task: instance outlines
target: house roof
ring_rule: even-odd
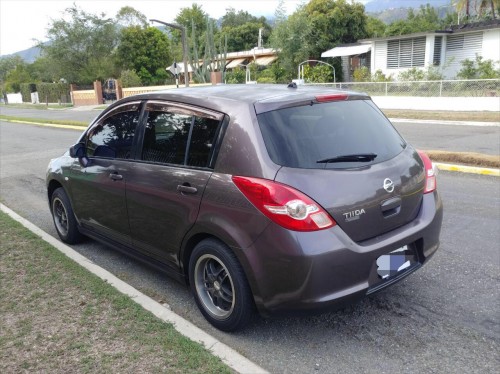
[[[385,40],[404,39],[412,38],[430,35],[439,34],[452,34],[468,32],[473,32],[482,30],[495,29],[500,28],[500,19],[496,19],[494,20],[490,20],[460,25],[452,25],[448,28],[444,30],[439,30],[399,35],[383,37],[366,39],[360,40],[360,42],[379,41]]]
[[[353,44],[341,45],[329,50],[322,53],[320,57],[331,57],[348,56],[359,55],[368,52],[371,48],[371,43],[351,43]]]

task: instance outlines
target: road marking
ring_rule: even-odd
[[[268,372],[214,337],[205,332],[190,322],[175,313],[163,305],[154,300],[118,278],[108,271],[100,267],[65,244],[45,232],[4,205],[0,203],[0,210],[7,214],[35,234],[86,269],[108,283],[120,292],[128,296],[134,301],[163,321],[172,324],[177,331],[188,338],[201,344],[214,355],[218,357],[231,368],[239,373],[268,373]]]
[[[471,166],[458,165],[442,163],[434,163],[438,168],[440,170],[460,172],[477,174],[495,176],[500,176],[500,169],[488,168],[477,167]]]
[[[15,120],[5,119],[0,119],[2,121],[15,123],[28,124],[40,126],[45,127],[52,127],[69,129],[85,131],[84,130],[88,127],[86,126],[67,125],[57,124],[48,123],[32,122]]]

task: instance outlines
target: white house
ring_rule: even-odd
[[[352,81],[352,73],[356,67],[365,66],[372,72],[380,70],[387,76],[392,75],[395,79],[400,72],[414,67],[423,68],[430,66],[440,67],[443,75],[448,79],[453,79],[462,67],[461,62],[466,59],[475,59],[476,55],[482,56],[486,60],[492,60],[500,65],[500,19],[462,25],[456,25],[444,30],[362,40],[357,43],[339,46],[323,53],[321,57],[342,57],[342,63],[344,71],[344,80]]]

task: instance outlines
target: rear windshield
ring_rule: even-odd
[[[404,141],[391,124],[374,104],[371,100],[350,100],[287,108],[264,113],[258,115],[258,120],[269,155],[274,162],[279,165],[296,168],[348,168],[364,166],[385,161],[394,157],[402,151],[406,146]],[[318,163],[318,161],[348,155],[360,155],[363,154],[376,154],[373,160],[342,162],[326,162]]]

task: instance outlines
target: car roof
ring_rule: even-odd
[[[229,85],[223,84],[217,85],[174,89],[158,91],[131,96],[126,100],[149,99],[178,101],[226,112],[229,108],[233,107],[236,103],[255,106],[257,113],[264,112],[282,107],[288,106],[292,103],[309,102],[319,95],[336,94],[345,94],[350,98],[356,98],[369,99],[368,94],[351,91],[341,90],[319,86],[309,86],[301,85],[293,87],[280,84],[233,84]]]

